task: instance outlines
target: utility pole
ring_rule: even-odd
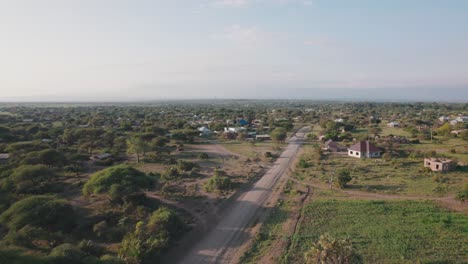
[[[335,169],[331,172],[330,177],[329,183],[330,185],[330,190],[333,190],[333,178],[335,173]]]

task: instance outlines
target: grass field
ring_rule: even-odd
[[[305,149],[305,154],[301,157],[309,163],[307,168],[299,168],[295,171],[294,175],[297,179],[314,183],[324,183],[328,181],[333,172],[342,169],[348,169],[353,179],[347,187],[351,189],[389,194],[398,194],[403,195],[436,197],[449,195],[460,191],[468,181],[467,167],[443,174],[435,172],[427,171],[423,166],[423,159],[395,158],[389,161],[378,159],[359,159],[342,155],[330,154],[325,156],[318,163],[317,155],[312,148],[307,146]],[[458,154],[466,159],[468,154],[464,153]]]
[[[348,201],[328,200],[315,200],[304,208],[304,218],[294,238],[288,256],[285,256],[284,263],[304,263],[303,254],[309,249],[311,244],[318,239],[320,235],[327,233],[337,238],[350,237],[358,253],[363,257],[364,263],[424,263],[462,263],[468,259],[468,218],[462,215],[446,211],[429,202],[419,201],[364,201],[352,200]]]
[[[274,153],[274,152],[278,151],[277,144],[271,141],[264,142],[260,142],[234,141],[226,141],[221,143],[223,147],[233,152],[247,157],[253,159],[257,158],[261,159],[264,158],[264,152],[270,152]]]

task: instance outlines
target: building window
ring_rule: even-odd
[[[439,169],[439,165],[436,165],[436,169]]]
[[[350,151],[350,154],[353,154],[353,151]]]
[[[359,154],[360,153],[356,152],[356,156],[359,156]]]

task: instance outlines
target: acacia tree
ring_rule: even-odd
[[[149,144],[140,137],[136,135],[131,137],[127,140],[127,153],[130,154],[135,154],[137,158],[137,163],[139,163],[140,159],[140,155],[145,155],[148,150],[149,152]]]
[[[274,140],[276,142],[282,142],[286,139],[287,135],[286,130],[283,128],[280,127],[276,128],[272,131],[271,136],[272,140]]]

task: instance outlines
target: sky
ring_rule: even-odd
[[[377,100],[468,101],[468,1],[460,0],[191,0],[0,0],[0,101],[118,101],[215,98]]]

